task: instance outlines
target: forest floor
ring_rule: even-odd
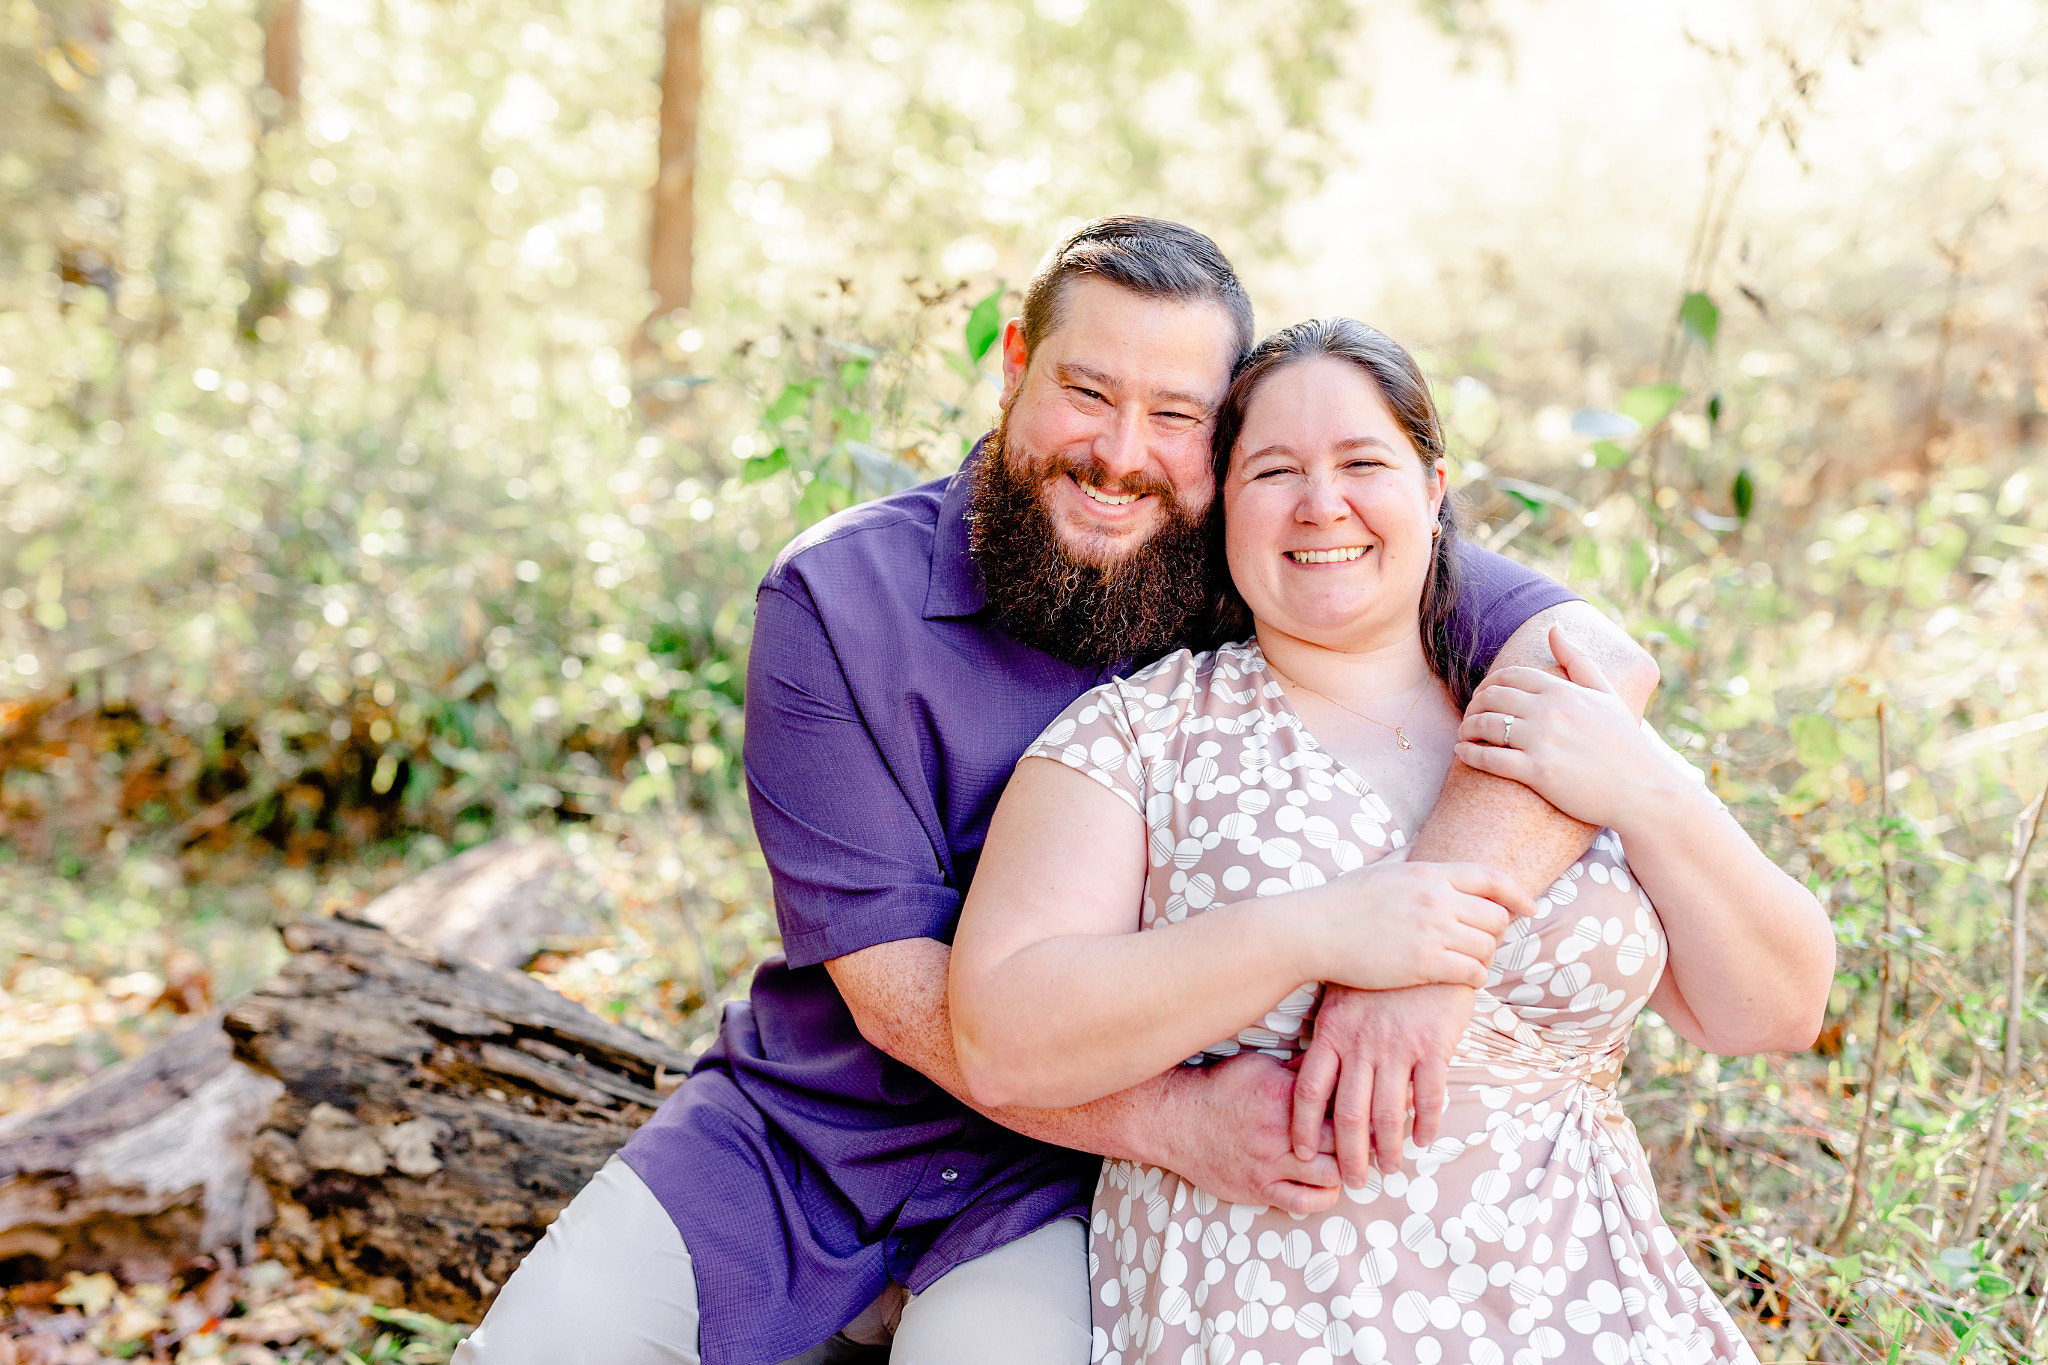
[[[177,869],[139,854],[75,878],[23,864],[0,864],[0,944],[12,961],[0,976],[0,1116],[48,1106],[77,1091],[104,1067],[139,1054],[198,1015],[248,989],[283,962],[275,926],[300,915],[350,913],[444,852],[436,845],[367,856],[314,874],[243,850]],[[0,1365],[77,1365],[105,1360],[271,1365],[280,1361],[428,1365],[445,1361],[468,1327],[376,1304],[368,1298],[291,1275],[256,1251],[246,1264],[229,1252],[202,1266],[134,1264],[106,1273],[30,1282],[0,1289]],[[700,1045],[724,996],[714,982],[746,982],[773,942],[758,857],[686,820],[680,837],[652,836],[652,823],[561,834],[586,894],[593,929],[583,938],[548,943],[527,964],[529,975],[608,1017],[687,1049]],[[165,903],[176,872],[185,874],[183,903],[139,926],[136,891],[156,887]]]

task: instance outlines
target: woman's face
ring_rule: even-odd
[[[1253,394],[1222,488],[1227,560],[1234,582],[1260,625],[1327,647],[1359,651],[1391,642],[1416,629],[1420,600],[1433,553],[1432,533],[1446,486],[1442,463],[1429,472],[1367,372],[1348,361],[1320,357],[1287,365],[1271,373]]]

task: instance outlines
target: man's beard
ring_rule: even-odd
[[[1096,666],[1156,656],[1190,639],[1210,605],[1211,538],[1204,513],[1189,511],[1170,483],[1144,476],[1123,480],[1119,491],[1159,497],[1163,514],[1156,532],[1112,564],[1100,565],[1076,556],[1063,542],[1041,496],[1051,481],[1071,474],[1085,484],[1113,485],[1096,461],[1047,460],[1030,469],[1012,469],[1005,451],[1007,412],[987,440],[974,470],[968,524],[971,549],[985,583],[988,602],[1010,636],[1074,665]]]

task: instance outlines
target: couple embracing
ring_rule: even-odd
[[[1249,1365],[1749,1362],[1755,1358],[1660,1216],[1649,1168],[1613,1090],[1634,1019],[1647,1004],[1683,1036],[1718,1054],[1804,1047],[1816,1033],[1833,971],[1832,932],[1811,895],[1769,864],[1689,768],[1639,723],[1656,668],[1598,613],[1542,577],[1460,541],[1437,412],[1416,362],[1392,339],[1348,319],[1297,324],[1255,344],[1249,299],[1213,242],[1179,224],[1120,217],[1087,224],[1049,254],[1004,335],[1002,419],[957,475],[831,517],[788,546],[761,587],[747,688],[746,774],[785,942],[686,1083],[567,1208],[456,1357],[464,1365],[895,1361],[899,1365]]]

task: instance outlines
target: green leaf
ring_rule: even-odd
[[[31,542],[19,552],[16,559],[17,569],[24,574],[33,574],[43,568],[55,555],[59,547],[59,540],[53,536],[43,536]]]
[[[1790,790],[1777,799],[1778,811],[1787,816],[1804,815],[1828,801],[1833,793],[1827,773],[1817,770],[1809,770],[1801,776]]]
[[[1598,577],[1601,568],[1600,563],[1599,545],[1591,536],[1580,536],[1573,541],[1571,553],[1570,576],[1575,581],[1586,582]]]
[[[796,512],[800,525],[807,526],[850,505],[852,500],[851,491],[845,486],[835,481],[821,477],[814,477],[806,486],[797,503]]]
[[[1622,414],[1636,421],[1646,431],[1654,427],[1664,419],[1684,396],[1684,390],[1675,384],[1636,385],[1625,392],[1617,406]]]
[[[1626,553],[1626,564],[1631,594],[1640,591],[1652,568],[1652,560],[1647,546],[1641,539],[1630,541]]]
[[[997,340],[1001,330],[1000,304],[1006,290],[1000,282],[995,291],[976,304],[965,325],[964,336],[966,352],[970,362],[978,364]]]
[[[1696,648],[1698,643],[1696,635],[1676,621],[1659,619],[1642,622],[1642,630],[1645,637],[1654,641],[1660,638],[1683,648]]]
[[[1707,414],[1710,424],[1718,424],[1723,410],[1723,401],[1721,395],[1717,393],[1710,396],[1706,408]]]
[[[1859,1279],[1863,1273],[1863,1257],[1859,1253],[1835,1258],[1831,1265],[1833,1271],[1845,1280],[1852,1281]]]
[[[1523,492],[1515,489],[1508,489],[1506,493],[1532,515],[1540,514],[1546,505],[1542,501]]]
[[[867,377],[870,367],[870,361],[864,357],[856,357],[843,363],[838,370],[841,387],[849,393],[860,386]]]
[[[1604,469],[1613,469],[1625,466],[1631,458],[1631,452],[1613,441],[1603,440],[1595,442],[1592,448],[1595,458],[1596,467]]]
[[[872,425],[870,417],[865,413],[842,407],[835,409],[834,420],[839,433],[846,439],[854,441],[865,442],[870,438]]]
[[[1750,515],[1753,507],[1755,490],[1753,477],[1748,467],[1738,470],[1731,487],[1731,495],[1738,517],[1746,521]]]
[[[1679,318],[1685,330],[1707,350],[1712,351],[1718,330],[1719,310],[1706,294],[1694,291],[1684,297],[1679,312]]]
[[[978,379],[978,372],[973,362],[964,354],[948,350],[943,353],[946,360],[957,373],[970,382]]]
[[[763,419],[765,424],[776,425],[800,414],[806,406],[810,394],[817,386],[817,381],[787,384],[781,394],[764,410]]]
[[[770,477],[788,467],[789,463],[786,448],[778,447],[768,455],[748,459],[742,467],[741,476],[741,486],[749,485]]]
[[[1816,715],[1804,715],[1791,718],[1789,726],[1798,760],[1808,768],[1829,768],[1841,760],[1842,752],[1833,723],[1825,717]]]

